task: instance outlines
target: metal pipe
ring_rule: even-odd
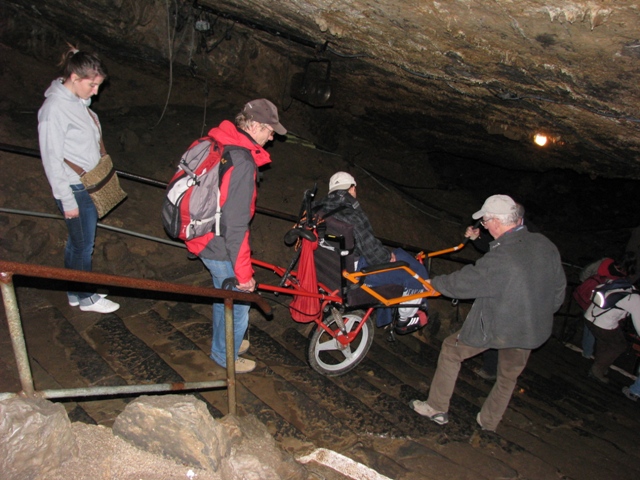
[[[166,189],[168,183],[115,169],[116,173],[123,178]],[[258,206],[255,211],[257,213],[288,221],[297,222],[299,218],[294,215]],[[40,158],[40,154],[38,150],[31,149],[0,143],[0,151],[4,151]],[[401,242],[395,241],[381,237],[376,237],[384,244],[393,248],[402,248],[411,252],[430,251],[419,247]],[[450,257],[449,255],[446,260],[464,264],[474,263],[472,260]],[[154,241],[158,241],[176,246],[181,246],[179,242],[172,242],[164,241],[151,237]],[[107,228],[101,224],[97,225]],[[126,230],[125,233],[130,233]]]
[[[227,377],[228,408],[230,414],[236,414],[236,390],[235,367],[235,352],[233,314],[233,303],[230,298],[225,298],[224,302],[225,320],[226,361]]]
[[[256,294],[228,290],[218,289],[211,287],[200,287],[152,280],[135,278],[99,273],[20,263],[0,260],[0,272],[10,272],[14,274],[43,278],[109,286],[190,295],[201,296],[209,298],[227,298],[237,301],[242,301],[256,304],[266,314],[271,314],[271,307],[263,298]]]
[[[45,398],[57,398],[154,392],[194,390],[227,386],[228,392],[228,403],[229,413],[235,414],[237,410],[236,402],[235,357],[233,323],[233,300],[245,301],[258,304],[266,314],[271,314],[271,308],[259,295],[220,289],[196,287],[96,273],[0,261],[0,284],[11,338],[22,387],[21,394],[29,396],[39,395]],[[79,281],[87,283],[125,287],[219,298],[224,298],[227,366],[227,380],[207,382],[93,387],[74,389],[45,390],[40,392],[35,391],[16,297],[12,279],[14,274],[60,280]],[[0,393],[0,400],[20,395],[13,393]]]
[[[128,394],[162,392],[167,392],[171,391],[176,392],[194,390],[200,390],[224,387],[228,384],[226,380],[218,380],[216,381],[176,383],[152,384],[129,385],[119,386],[97,386],[81,388],[65,389],[51,389],[32,392],[31,395],[49,399],[103,396],[109,395]],[[15,393],[0,393],[0,401],[18,396],[21,394]]]
[[[173,241],[128,230],[98,222],[97,226],[104,229],[137,237],[181,248],[186,248],[185,244],[182,242]],[[46,218],[50,218],[60,220],[64,220],[64,216],[60,215],[27,211],[0,207],[0,212],[7,213]]]
[[[10,336],[13,348],[23,393],[27,395],[33,395],[35,390],[23,331],[20,318],[19,310],[11,273],[3,271],[0,274],[0,283]]]

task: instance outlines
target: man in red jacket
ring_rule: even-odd
[[[254,214],[257,191],[256,185],[258,168],[271,162],[269,153],[262,147],[273,138],[274,133],[285,135],[287,131],[280,123],[276,106],[267,99],[257,99],[247,103],[235,119],[235,125],[226,120],[207,133],[225,147],[220,164],[220,189],[221,227],[219,237],[211,233],[189,241],[189,250],[198,252],[199,257],[212,275],[214,287],[221,288],[225,279],[236,277],[238,290],[251,292],[256,288],[250,256],[250,222]],[[234,314],[235,368],[237,373],[246,373],[255,369],[255,362],[238,356],[248,350],[249,342],[243,339],[248,327],[250,305],[234,302]],[[222,367],[226,367],[225,326],[224,305],[217,301],[213,307],[213,333],[210,357]]]

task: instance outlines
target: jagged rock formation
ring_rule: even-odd
[[[331,469],[311,463],[308,469],[279,448],[265,426],[252,415],[241,417],[229,415],[215,421],[210,415],[205,403],[190,395],[166,395],[162,396],[141,396],[133,402],[117,417],[112,431],[104,427],[70,423],[63,406],[40,398],[23,398],[17,397],[0,402],[1,419],[0,431],[3,479],[41,478],[60,479],[75,478],[109,479],[114,478],[151,478],[172,479],[176,478],[231,479],[283,479],[314,478],[319,471],[332,472],[336,479],[344,477]]]
[[[304,0],[256,2],[249,0],[143,0],[94,0],[89,2],[9,0],[3,5],[4,41],[36,53],[53,38],[78,41],[136,65],[157,65],[166,73],[169,63],[175,76],[192,74],[202,80],[203,89],[240,88],[277,99],[290,108],[289,116],[297,118],[293,130],[329,149],[346,148],[356,139],[391,142],[428,153],[439,152],[521,170],[542,171],[553,168],[565,168],[597,176],[640,178],[640,119],[638,115],[640,42],[640,8],[632,2],[561,1],[551,3],[539,0],[476,2],[459,1],[353,0]],[[542,130],[550,139],[545,149],[533,145],[532,136]],[[193,92],[194,102],[203,103],[202,92]],[[327,85],[332,89],[327,100]]]

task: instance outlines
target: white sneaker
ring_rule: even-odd
[[[114,312],[120,308],[119,304],[108,299],[103,297],[101,297],[98,301],[90,305],[83,306],[81,305],[79,306],[80,310],[84,311],[102,313],[110,313]]]
[[[426,401],[412,400],[410,403],[410,407],[415,411],[421,415],[425,416],[434,422],[440,425],[444,425],[448,423],[448,412],[439,412],[428,405]]]
[[[241,355],[245,353],[249,350],[250,346],[250,344],[249,340],[245,339],[243,339],[239,349],[238,355]]]
[[[235,372],[238,374],[244,373],[248,373],[254,370],[256,366],[256,362],[239,356],[235,363]]]
[[[79,302],[78,297],[74,295],[75,296],[70,296],[69,294],[68,299],[69,306],[74,307],[76,307],[80,305]],[[99,296],[103,298],[107,296],[107,294],[98,294]]]

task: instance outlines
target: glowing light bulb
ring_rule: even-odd
[[[534,137],[534,143],[535,143],[540,146],[544,146],[547,144],[548,140],[547,136],[543,134],[536,134]]]

